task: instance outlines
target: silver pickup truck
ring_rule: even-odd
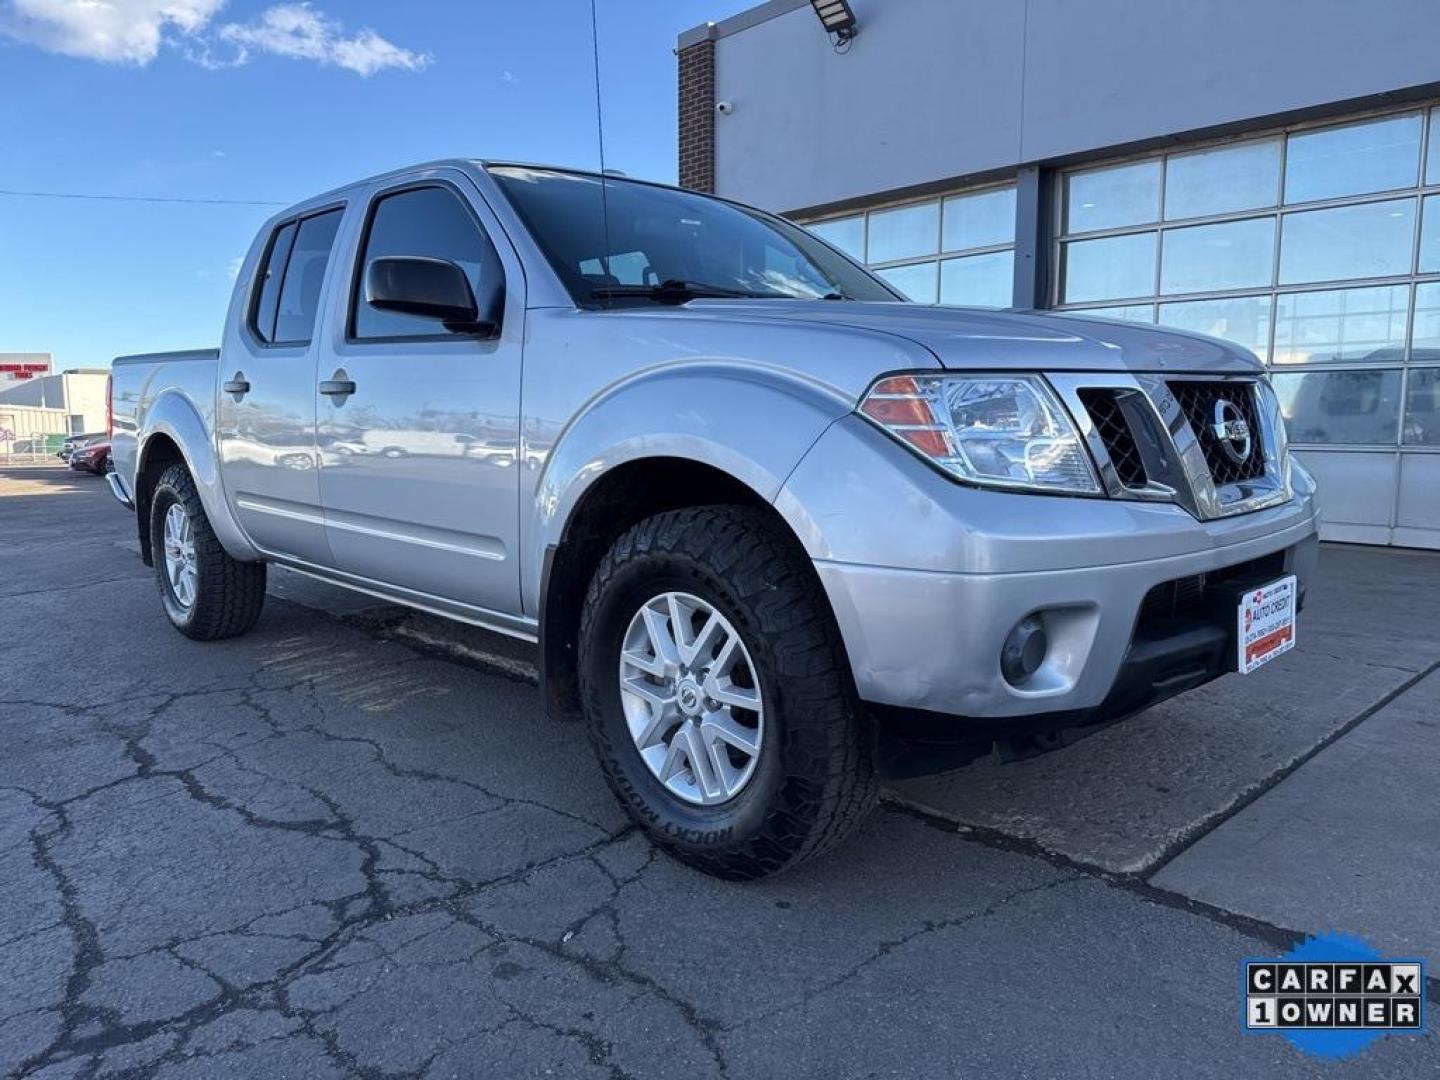
[[[137,513],[142,558],[156,569],[163,610],[178,630],[200,641],[240,635],[259,620],[270,562],[365,593],[537,642],[547,709],[586,724],[606,778],[630,815],[661,845],[691,865],[732,879],[767,875],[831,846],[865,815],[881,777],[1044,749],[1231,671],[1246,671],[1288,650],[1317,547],[1313,481],[1289,455],[1277,400],[1253,356],[1220,340],[1082,317],[920,307],[793,223],[727,201],[607,175],[507,163],[448,161],[390,173],[305,201],[268,221],[242,263],[219,351],[123,357],[113,363],[113,491]]]

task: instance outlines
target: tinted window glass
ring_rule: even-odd
[[[1415,310],[1410,357],[1412,361],[1431,363],[1440,361],[1440,281],[1418,284],[1415,290]]]
[[[1431,195],[1423,199],[1422,228],[1420,242],[1419,267],[1420,273],[1432,273],[1440,270],[1440,195]]]
[[[932,254],[937,251],[939,242],[939,202],[933,202],[871,213],[869,221],[868,259],[872,264]]]
[[[269,342],[274,340],[276,314],[286,261],[289,256],[296,229],[295,222],[288,222],[275,232],[261,271],[262,275],[254,313],[253,330],[262,340]]]
[[[361,282],[363,291],[364,271],[376,258],[414,256],[447,260],[463,268],[476,298],[482,294],[481,274],[493,275],[500,272],[492,247],[469,210],[451,190],[429,186],[385,196],[376,202],[364,249]],[[358,338],[431,336],[448,332],[439,320],[403,313],[378,310],[363,301],[363,292],[355,304],[353,331]]]
[[[1440,446],[1440,369],[1415,369],[1410,372],[1407,381],[1407,400],[1403,439],[1407,445]]]
[[[940,303],[945,304],[1003,308],[1011,307],[1013,301],[1014,256],[1012,250],[947,260],[941,265]]]
[[[1162,248],[1161,293],[1172,294],[1264,286],[1271,284],[1275,221],[1271,217],[1170,230],[1165,233]]]
[[[903,293],[908,299],[920,303],[932,304],[936,302],[937,278],[937,264],[932,262],[896,267],[877,271],[877,274]]]
[[[1304,444],[1395,445],[1399,419],[1400,370],[1378,371],[1330,371],[1276,374],[1272,378],[1291,441]]]
[[[1288,214],[1283,221],[1280,280],[1284,284],[1407,274],[1410,270],[1415,202],[1414,198]]]
[[[1159,207],[1160,161],[1145,161],[1138,163],[1070,175],[1067,180],[1066,216],[1068,231],[1075,232],[1142,224],[1157,221]]]
[[[1422,116],[1416,114],[1291,135],[1287,151],[1285,201],[1291,203],[1368,193],[1415,185],[1417,178]]]
[[[1278,196],[1280,168],[1279,141],[1272,140],[1172,156],[1168,161],[1165,188],[1166,217],[1171,219],[1193,217],[1274,206]]]
[[[807,226],[811,231],[850,256],[862,262],[865,258],[865,219],[863,215],[813,223]]]
[[[1065,246],[1063,274],[1065,302],[1080,302],[1150,295],[1155,287],[1156,234],[1152,232],[1070,243]]]
[[[1403,351],[1409,303],[1409,288],[1403,285],[1287,294],[1278,296],[1274,362],[1278,365],[1333,362],[1399,362]]]
[[[285,272],[276,315],[274,341],[286,343],[308,342],[312,337],[318,311],[325,272],[333,243],[343,213],[339,209],[302,220],[298,228]]]
[[[1269,346],[1271,300],[1268,296],[1213,299],[1163,304],[1159,306],[1158,322],[1163,325],[1202,333],[1232,341],[1264,358]]]
[[[1015,238],[1016,210],[1016,191],[1014,187],[946,198],[944,202],[942,247],[946,251],[1013,243]]]

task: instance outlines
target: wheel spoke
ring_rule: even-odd
[[[722,711],[708,713],[701,725],[702,735],[710,745],[722,742],[734,747],[752,758],[759,753],[759,729],[743,726],[731,715]]]
[[[712,674],[706,676],[704,687],[707,694],[711,699],[723,705],[759,712],[761,705],[760,695],[755,688],[738,686],[730,678],[718,679]]]
[[[624,691],[640,699],[649,707],[649,714],[635,730],[636,726],[632,721],[631,732],[638,748],[643,750],[661,741],[665,730],[673,723],[675,698],[673,694],[640,679],[628,679],[623,684]]]
[[[648,605],[643,611],[644,622],[652,652],[669,669],[679,668],[679,654],[665,614]]]

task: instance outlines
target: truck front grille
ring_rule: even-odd
[[[1119,404],[1117,391],[1103,388],[1082,389],[1078,392],[1115,469],[1120,482],[1127,487],[1142,488],[1147,482],[1146,470],[1135,436]]]
[[[1216,487],[1252,480],[1264,474],[1266,465],[1261,428],[1252,384],[1178,380],[1167,383],[1200,444]],[[1214,430],[1217,406],[1222,402],[1229,402],[1244,419],[1250,432],[1248,452],[1242,459],[1236,460]]]

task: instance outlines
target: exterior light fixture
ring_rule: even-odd
[[[857,30],[857,20],[847,0],[811,0],[811,4],[826,31],[832,35],[837,45],[848,43],[855,35]]]

